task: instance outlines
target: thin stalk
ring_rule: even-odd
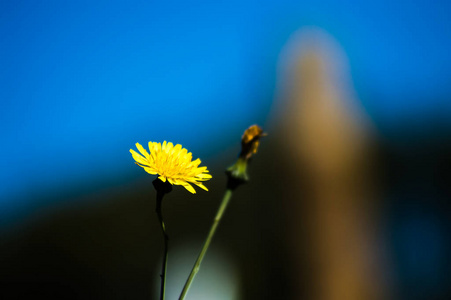
[[[195,276],[199,270],[203,259],[205,255],[212,240],[216,230],[227,207],[232,195],[232,189],[228,188],[226,191],[223,198],[217,213],[215,217],[206,240],[205,241],[201,251],[195,263],[180,295],[179,300],[183,300],[185,297]]]
[[[162,265],[162,270],[160,275],[161,279],[160,292],[160,300],[164,300],[165,298],[165,293],[166,273],[167,268],[168,250],[168,240],[169,240],[168,236],[166,232],[165,225],[163,220],[162,211],[162,202],[164,194],[158,191],[157,192],[156,211],[162,231],[164,239],[164,253]]]

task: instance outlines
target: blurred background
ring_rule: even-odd
[[[135,165],[129,151],[137,143],[166,140],[182,144],[207,166],[214,177],[206,184],[211,191],[191,195],[179,186],[165,198],[163,209],[170,238],[167,299],[177,299],[210,226],[225,188],[224,170],[237,159],[242,131],[254,123],[261,125],[267,133],[249,169],[251,182],[238,188],[187,299],[451,299],[451,25],[449,1],[261,1],[168,1],[2,1],[0,10],[0,299],[25,299],[42,295],[50,299],[157,299],[163,243],[155,210],[155,192],[151,184],[154,178]]]

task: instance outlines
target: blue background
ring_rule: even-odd
[[[269,113],[274,95],[276,66],[279,53],[292,33],[302,26],[313,25],[322,28],[335,37],[348,55],[355,88],[365,108],[382,133],[388,136],[406,127],[419,132],[436,124],[449,126],[451,111],[451,55],[451,22],[449,16],[451,5],[449,1],[380,1],[376,2],[346,1],[277,1],[228,1],[224,3],[172,1],[168,2],[156,1],[1,1],[0,6],[0,143],[0,214],[3,221],[12,213],[25,210],[37,195],[52,193],[60,189],[118,182],[131,173],[128,150],[136,142],[171,140],[182,143],[199,156],[214,153],[230,142],[227,132],[256,122],[264,124]],[[212,142],[208,150],[203,144],[206,139]]]

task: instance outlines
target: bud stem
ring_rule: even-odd
[[[215,217],[206,240],[205,241],[201,251],[195,263],[180,295],[179,300],[183,300],[187,293],[193,280],[200,268],[200,266],[205,255],[212,240],[216,230],[229,203],[233,192],[232,189],[227,189],[225,193],[217,213]]]

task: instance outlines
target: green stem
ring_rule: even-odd
[[[165,296],[166,271],[167,269],[168,247],[168,240],[169,240],[168,236],[166,232],[165,225],[163,220],[161,204],[163,199],[164,193],[157,191],[156,212],[158,216],[159,222],[160,223],[164,239],[164,255],[162,265],[162,269],[160,277],[161,277],[160,296],[160,300],[164,300]]]
[[[227,207],[232,195],[232,189],[227,189],[225,193],[222,201],[212,225],[206,240],[205,241],[201,251],[195,263],[187,280],[180,296],[178,300],[183,300],[185,297],[195,276],[199,270],[203,259],[207,251],[210,244],[221,219]]]

